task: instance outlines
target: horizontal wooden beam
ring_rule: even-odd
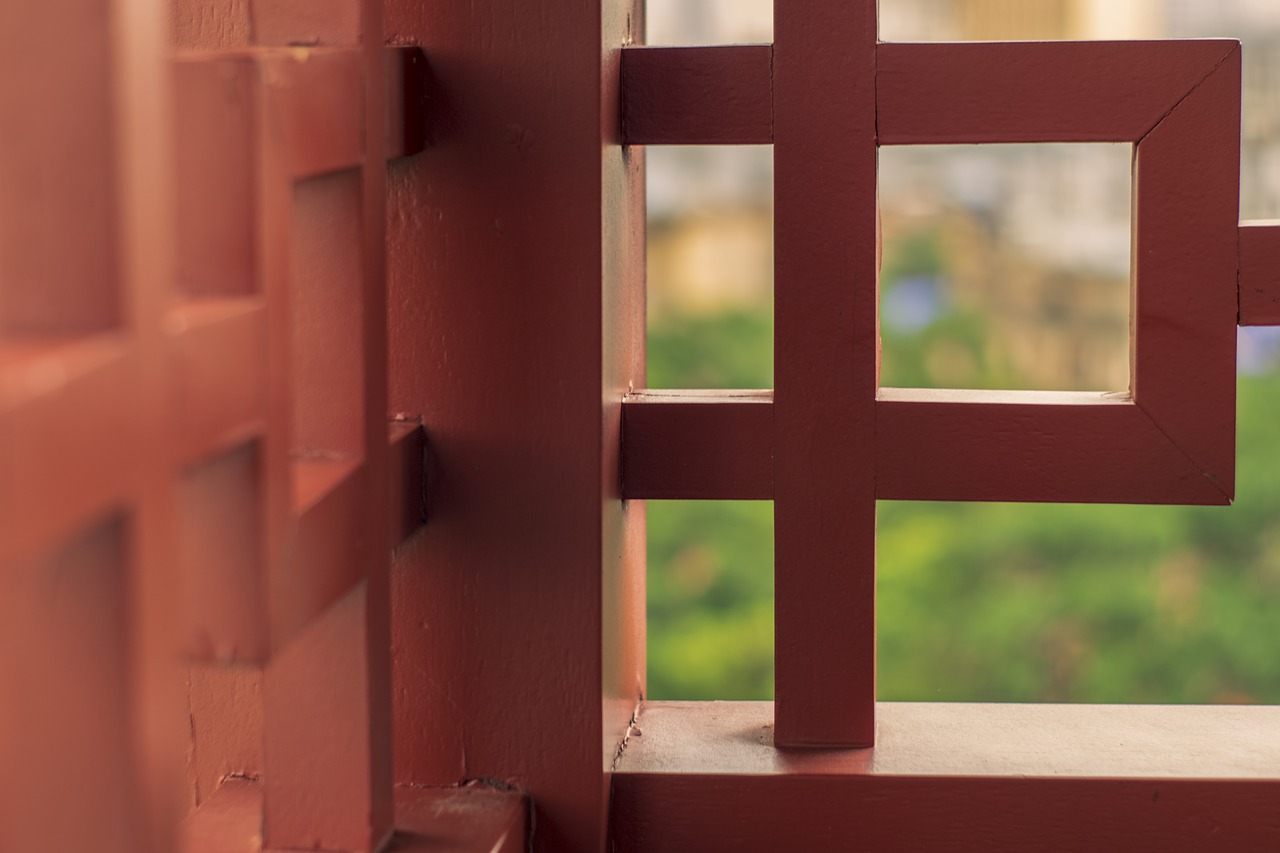
[[[881,145],[1046,142],[1133,142],[1142,138],[1239,46],[1232,40],[1175,40],[1171,41],[882,44],[878,49],[876,74],[878,134]]]
[[[362,463],[357,459],[301,458],[291,461],[293,546],[287,559],[279,561],[267,579],[253,559],[252,528],[257,511],[247,505],[257,464],[250,454],[237,463],[230,458],[212,468],[209,478],[191,481],[183,493],[184,531],[191,530],[195,551],[184,560],[196,573],[188,582],[200,595],[188,603],[187,631],[200,642],[188,642],[187,659],[193,662],[219,661],[260,662],[285,645],[365,578],[358,527],[365,474]],[[388,549],[398,546],[423,525],[425,517],[425,437],[420,424],[392,422],[388,429],[390,496],[388,524]],[[243,530],[237,537],[246,540],[238,561],[208,561],[208,543],[239,519]],[[231,501],[237,513],[219,509],[219,502]]]
[[[877,449],[874,459],[878,500],[1014,501],[1220,505],[1229,502],[1227,495],[1212,482],[1126,396],[1083,393],[946,391],[882,389],[876,403]],[[623,496],[632,499],[762,500],[772,498],[773,435],[772,392],[645,392],[628,395],[623,404]]]
[[[882,44],[877,47],[877,115],[879,143],[885,145],[1021,142],[1137,142],[1239,45],[1232,40],[1171,40],[1167,41],[1105,42]],[[773,140],[773,51],[771,45],[705,47],[635,47],[622,50],[622,135],[626,144],[770,144]]]
[[[1244,326],[1280,326],[1280,221],[1244,222],[1240,230],[1239,325]]]
[[[669,48],[636,47],[623,49],[621,64],[622,90],[622,135],[624,144],[697,144],[714,145],[769,144],[773,141],[772,102],[772,45],[749,45],[721,47]]]
[[[998,501],[1139,504],[1222,505],[1231,502],[1224,491],[1206,477],[1141,408],[1124,395],[1085,393],[952,391],[881,389],[877,405],[876,494],[881,500]]]

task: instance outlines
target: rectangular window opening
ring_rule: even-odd
[[[1129,347],[1132,147],[1127,144],[1028,144],[882,147],[879,174],[883,248],[880,288],[882,387],[1117,392],[1129,390]]]
[[[647,508],[648,566],[647,589],[648,685],[645,698],[656,700],[767,700],[773,697],[773,586],[773,515],[771,502],[751,501],[648,501]]]
[[[652,146],[647,151],[648,191],[647,285],[648,325],[648,387],[658,389],[768,389],[773,384],[773,150],[766,146]]]

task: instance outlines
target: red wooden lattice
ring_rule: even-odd
[[[633,394],[626,408],[626,495],[635,498],[774,498],[777,529],[777,742],[781,745],[871,745],[874,737],[874,500],[883,499],[1223,504],[1233,496],[1240,88],[1240,46],[1233,41],[1021,44],[877,44],[873,5],[833,3],[828,10],[779,4],[774,48],[635,49],[624,54],[629,143],[774,143],[777,166],[777,387],[773,397],[700,392]],[[1130,394],[911,391],[878,387],[875,155],[877,145],[1116,141],[1134,143],[1133,379]]]
[[[1265,710],[1005,708],[875,705],[875,501],[885,499],[1228,503],[1234,487],[1234,328],[1280,322],[1280,225],[1237,222],[1240,51],[1236,42],[879,45],[874,0],[777,2],[775,45],[688,49],[631,48],[644,21],[637,0],[511,0],[426,4],[410,0],[51,0],[17,5],[0,31],[0,218],[0,693],[0,781],[0,849],[167,851],[180,816],[183,850],[377,849],[396,827],[395,849],[519,849],[560,850],[1101,848],[1118,837],[1167,849],[1274,849],[1274,714]],[[1134,385],[1129,396],[902,391],[878,387],[876,153],[878,144],[1127,140],[1135,145]],[[774,144],[777,169],[776,392],[643,390],[643,144]],[[637,704],[643,697],[643,498],[774,499],[777,524],[777,703],[764,705]],[[432,436],[431,525],[412,539],[424,516],[424,419]]]

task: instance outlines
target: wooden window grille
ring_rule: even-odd
[[[1280,323],[1280,226],[1238,222],[1240,46],[1230,41],[1075,44],[879,44],[875,0],[777,0],[772,46],[643,49],[641,0],[488,0],[481,2],[53,0],[19,5],[0,34],[0,496],[0,850],[369,850],[1054,849],[1268,850],[1279,847],[1277,709],[876,705],[874,665],[875,501],[891,498],[1225,504],[1233,497],[1235,328]],[[877,145],[1089,141],[1134,143],[1136,223],[1131,395],[899,391],[878,387],[876,159]],[[770,393],[644,390],[644,145],[772,143],[776,161],[776,390]],[[644,498],[774,500],[777,536],[777,703],[644,703]]]

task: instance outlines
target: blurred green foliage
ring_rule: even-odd
[[[1192,702],[1280,702],[1280,398],[1280,372],[1240,378],[1238,503],[1228,508],[882,503],[879,510],[878,583],[879,688],[881,699],[948,701]],[[772,696],[773,510],[768,502],[649,503],[649,697],[657,699],[763,699]],[[767,311],[739,311],[713,317],[654,319],[649,338],[651,387],[770,387],[772,383],[772,321]],[[958,327],[980,353],[983,331],[976,319],[943,315],[915,335],[918,347]],[[906,359],[884,384],[922,387],[921,365]]]

